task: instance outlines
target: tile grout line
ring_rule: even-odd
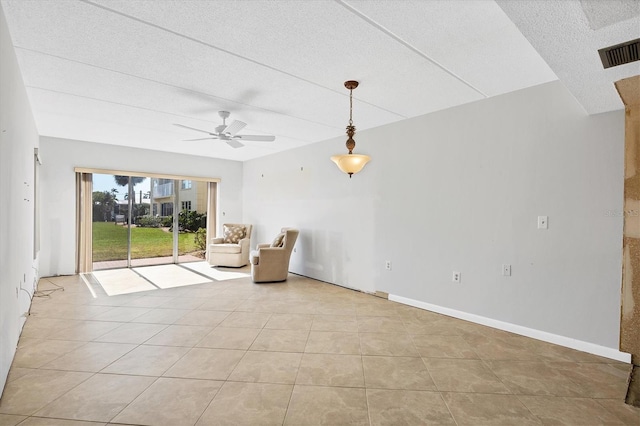
[[[568,382],[578,386],[583,375],[588,374],[593,371],[597,371],[601,368],[604,373],[609,373],[613,380],[602,383],[610,385],[611,393],[615,389],[611,386],[617,383],[616,377],[620,375],[611,368],[606,367],[606,363],[588,359],[587,361],[583,361],[580,357],[569,354],[565,355],[564,352],[550,351],[546,357],[541,361],[537,360],[520,360],[511,358],[504,361],[512,364],[534,362],[538,362],[548,366],[552,367],[554,363],[564,363],[584,366],[584,370],[581,370],[581,374],[575,378],[567,377]],[[256,340],[260,333],[267,329],[266,327],[269,321],[275,316],[282,314],[289,314],[288,310],[285,305],[276,303],[271,307],[265,307],[265,312],[260,312],[230,311],[240,314],[268,314],[268,318],[261,327],[259,332],[252,340],[248,348],[242,349],[244,352],[241,358],[232,369],[225,380],[214,380],[222,383],[204,409],[196,421],[199,421],[210,406],[219,394],[223,386],[227,383],[235,383],[237,381],[230,381],[229,379],[240,363],[250,350],[251,346]],[[481,394],[506,396],[510,395],[515,396],[519,404],[527,409],[527,412],[536,419],[540,420],[541,418],[535,415],[522,400],[530,394],[515,394],[512,390],[507,388],[510,394],[503,394],[495,392],[480,392],[467,391],[463,392],[455,391],[440,391],[434,381],[430,370],[426,365],[425,357],[418,351],[418,357],[406,356],[408,358],[420,358],[436,388],[433,392],[429,391],[429,393],[438,393],[441,401],[443,401],[455,424],[460,424],[453,415],[452,409],[444,399],[443,395],[476,395]],[[370,425],[376,419],[371,416],[376,414],[371,412],[369,404],[369,389],[393,390],[410,392],[417,391],[424,392],[420,390],[405,389],[401,386],[386,388],[375,386],[367,386],[366,374],[364,364],[364,359],[366,356],[362,354],[362,336],[366,336],[367,332],[360,332],[358,329],[357,334],[360,351],[359,357],[362,365],[362,372],[364,383],[364,387],[323,385],[322,384],[307,385],[314,388],[320,387],[329,389],[333,388],[348,389],[364,389],[365,401],[369,423]],[[600,401],[608,401],[616,398],[607,397],[610,393],[607,387],[607,393],[601,394],[604,396],[594,397],[582,396],[576,397],[562,396],[555,393],[549,397],[554,398],[559,403],[578,401],[589,401],[590,406],[597,407],[601,410],[602,415],[611,416],[611,418],[624,422],[624,420],[616,415],[613,410],[606,407],[604,403],[600,403]],[[357,326],[359,318],[372,317],[381,318],[377,322],[381,324],[385,324],[393,318],[400,318],[405,328],[405,335],[407,335],[411,344],[417,350],[416,340],[417,336],[429,336],[429,334],[420,334],[416,335],[409,333],[406,327],[406,317],[397,313],[395,317],[387,315],[389,312],[385,309],[385,315],[379,316],[375,314],[375,309],[373,305],[369,307],[365,304],[356,304],[355,306],[362,306],[361,312],[367,312],[367,315],[362,315],[358,316],[357,312],[352,315],[348,315],[349,318],[355,318]],[[491,359],[486,357],[480,357],[475,347],[468,343],[469,332],[476,336],[482,336],[481,330],[476,331],[469,329],[468,332],[460,334],[461,341],[465,343],[478,358],[443,358],[433,357],[438,359],[465,360],[470,360],[481,361],[481,365],[490,371],[492,375],[501,383],[506,386],[503,377],[498,375],[490,365]],[[116,375],[132,377],[145,377],[154,378],[151,384],[143,390],[129,402],[125,406],[116,416],[129,407],[145,392],[161,378],[163,373],[159,375],[144,376],[138,375],[110,373],[103,372],[108,366],[97,372],[83,372],[88,374],[88,378],[74,386],[55,399],[55,402],[83,383],[99,374],[110,375]],[[314,309],[310,329],[307,330],[307,336],[304,349],[300,353],[300,359],[287,404],[284,413],[283,424],[284,424],[290,409],[294,391],[297,386],[303,386],[296,384],[300,371],[303,359],[306,354],[305,350],[310,340],[312,330],[315,322],[319,320],[321,314],[316,314]],[[282,293],[254,293],[254,296],[245,297],[248,293],[243,290],[239,287],[234,294],[243,294],[243,300],[249,300],[253,299],[258,300],[258,305],[266,302],[282,300]],[[95,342],[100,337],[122,327],[126,324],[148,324],[146,323],[134,323],[136,317],[119,325],[110,331],[88,340],[86,338],[75,342],[80,343],[79,347],[60,356],[61,357],[78,349],[84,347],[89,343]],[[61,302],[61,306],[92,306],[89,301],[74,298],[71,300],[51,300],[56,303]],[[94,318],[95,315],[88,318],[78,319],[74,317],[64,319],[64,323],[68,324],[78,324],[78,326],[95,321],[101,321]],[[212,327],[210,331],[193,345],[183,346],[189,348],[173,365],[183,359],[185,355],[191,351],[210,333],[219,327],[221,323],[219,323],[214,326],[207,325],[207,327]],[[140,347],[145,346],[151,346],[174,347],[165,345],[147,345],[146,342],[153,337],[153,336],[142,342],[137,342],[133,344],[133,348],[128,352],[122,355],[117,360],[113,361],[110,365]],[[299,296],[288,303],[306,303],[318,298],[317,296],[301,297],[302,293],[294,293]],[[112,305],[106,306],[110,309],[116,309],[119,307],[123,307],[128,303],[132,303],[132,300],[138,300],[135,298],[122,298],[121,303],[117,305]],[[326,297],[327,303],[334,303],[340,300],[340,296],[335,297],[332,293],[332,297]],[[523,347],[534,351],[546,350],[546,348],[528,345]],[[398,359],[405,356],[385,355],[371,355],[371,357],[388,357]],[[152,323],[155,325],[160,325],[165,326],[163,330],[175,324],[177,319],[171,324]],[[241,381],[237,383],[262,383],[273,384],[270,379],[268,382],[261,382]],[[48,371],[52,370],[42,366],[33,370]],[[157,306],[148,309],[148,313],[161,308]],[[184,310],[191,313],[200,309],[194,308]],[[59,341],[56,339],[47,338],[39,340],[50,341]],[[259,351],[270,353],[281,353],[284,351]],[[211,292],[211,296],[206,299],[216,299],[214,292]],[[46,321],[48,317],[33,317]],[[387,332],[388,333],[378,333],[387,336],[395,334]],[[268,330],[289,330],[279,328],[275,329],[268,328]],[[72,371],[69,370],[55,370],[68,373]],[[52,403],[53,401],[35,411],[34,413]],[[289,289],[297,289],[297,287],[289,285]],[[209,379],[197,379],[195,380],[213,381]],[[592,381],[588,382],[590,386],[596,383]],[[368,333],[377,333],[377,330],[373,330]],[[53,314],[55,315],[67,315],[63,313]],[[532,392],[531,396],[540,396]],[[27,415],[27,417],[38,417],[34,415]],[[518,356],[519,352],[515,352],[514,356]],[[523,410],[523,418],[527,417]],[[564,359],[566,358],[575,358],[575,360]],[[427,325],[432,322],[426,321]],[[70,325],[67,329],[75,326]],[[112,343],[110,342],[98,342],[101,343]],[[508,350],[507,355],[512,353]],[[102,321],[106,323],[112,321]],[[116,344],[122,342],[112,342]],[[327,315],[331,317],[336,315]],[[239,327],[230,327],[234,329]],[[159,330],[156,335],[161,332]],[[618,364],[611,364],[615,366]],[[526,390],[533,390],[528,388]],[[168,367],[165,372],[170,368]],[[226,289],[220,290],[225,291]],[[453,335],[458,336],[458,334]]]

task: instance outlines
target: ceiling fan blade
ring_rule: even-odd
[[[188,129],[204,133],[211,135],[213,135],[212,133],[208,131],[195,128],[187,126],[180,124],[175,123],[172,125],[179,127]]]
[[[232,136],[236,135],[239,131],[243,129],[247,124],[241,121],[235,120],[225,128],[222,132],[223,133]]]
[[[237,135],[233,137],[235,138],[233,139],[239,139],[245,141],[258,141],[271,142],[275,140],[275,136],[269,135]]]
[[[235,140],[227,140],[226,142],[233,148],[240,148],[244,146],[245,145]]]
[[[181,141],[196,141],[209,140],[218,139],[217,137],[213,136],[211,137],[202,138],[190,139],[185,139]]]

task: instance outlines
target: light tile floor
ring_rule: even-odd
[[[65,287],[46,297],[35,297],[0,404],[0,425],[45,426],[125,424],[146,425],[397,425],[438,424],[463,425],[640,425],[640,410],[623,404],[629,365],[443,316],[291,274],[287,282],[257,285],[244,278],[198,284],[108,297],[101,287],[93,284],[94,297],[79,276],[41,279],[39,289],[54,288],[53,283]]]

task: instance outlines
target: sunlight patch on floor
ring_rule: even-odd
[[[96,271],[92,273],[93,277],[98,281],[106,293],[110,296],[133,293],[143,291],[153,290],[157,289],[156,287],[132,270],[130,269],[114,269],[112,270],[108,270]]]
[[[166,265],[152,266],[133,268],[133,270],[157,286],[163,289],[168,288],[185,286],[210,282],[211,280],[198,274],[189,271],[177,265]]]
[[[100,285],[104,290],[106,294],[110,296],[162,289],[187,286],[206,283],[213,281],[223,281],[250,277],[250,267],[246,266],[242,268],[219,268],[210,266],[207,261],[181,264],[169,264],[143,267],[102,270],[86,274],[83,278],[92,292],[91,283]]]

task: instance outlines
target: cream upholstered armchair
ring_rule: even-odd
[[[298,229],[286,228],[282,228],[281,233],[276,237],[272,243],[258,244],[256,250],[251,252],[251,271],[253,282],[272,282],[283,281],[287,280],[290,257],[297,238],[299,233]]]
[[[230,223],[223,225],[223,237],[212,238],[209,248],[209,264],[213,266],[241,267],[249,264],[250,244],[250,240],[252,229],[252,224],[234,224]]]

